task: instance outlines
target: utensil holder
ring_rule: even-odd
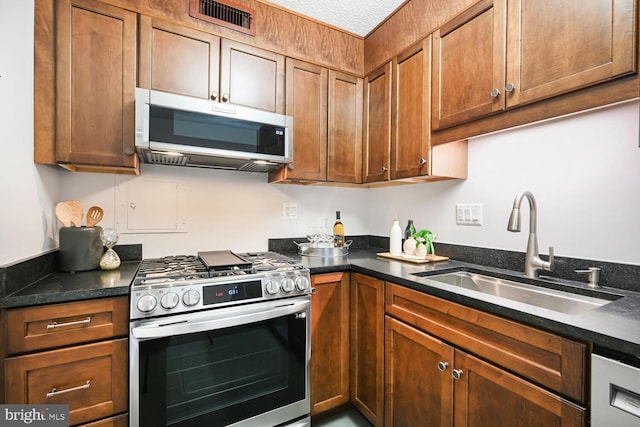
[[[98,268],[104,250],[100,234],[102,227],[97,226],[93,227],[86,227],[62,227],[59,231],[59,265],[61,271],[75,272],[93,270]]]

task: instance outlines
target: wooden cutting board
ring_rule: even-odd
[[[448,257],[429,254],[424,258],[420,258],[407,256],[397,255],[393,255],[389,252],[384,252],[382,253],[377,253],[378,256],[391,259],[419,264],[428,263],[432,262],[445,261],[449,259]]]

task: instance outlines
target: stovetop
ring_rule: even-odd
[[[143,260],[132,285],[148,285],[158,283],[165,283],[228,276],[235,276],[255,274],[268,271],[288,271],[304,269],[303,265],[288,257],[274,252],[250,252],[237,254],[230,251],[212,251],[208,252],[200,252],[196,255],[179,255]]]
[[[300,263],[286,256],[273,252],[252,252],[236,254],[230,251],[200,252],[196,255],[181,255],[143,260],[131,288],[131,297],[130,318],[133,320],[188,312],[277,299],[308,296],[312,292],[309,269]]]

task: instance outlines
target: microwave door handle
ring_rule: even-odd
[[[144,143],[149,144],[150,142],[149,134],[150,110],[150,105],[146,102],[143,107],[144,111],[143,118],[143,124],[142,128],[143,136],[142,134],[143,142]]]
[[[171,322],[170,318],[167,319],[167,323],[160,323],[131,328],[131,332],[134,337],[138,339],[147,339],[158,338],[219,329],[247,324],[271,319],[305,311],[309,308],[310,304],[308,300],[305,301],[291,302],[282,301],[279,305],[270,305],[269,309],[243,310],[239,313],[235,314],[224,309],[208,311],[203,314],[194,313],[190,315],[193,318],[184,318]]]

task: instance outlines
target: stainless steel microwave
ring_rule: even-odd
[[[146,89],[136,88],[136,126],[135,145],[141,162],[181,166],[186,166],[258,172],[266,172],[291,162],[290,130],[293,122],[290,117],[261,110],[221,103],[198,98]]]

